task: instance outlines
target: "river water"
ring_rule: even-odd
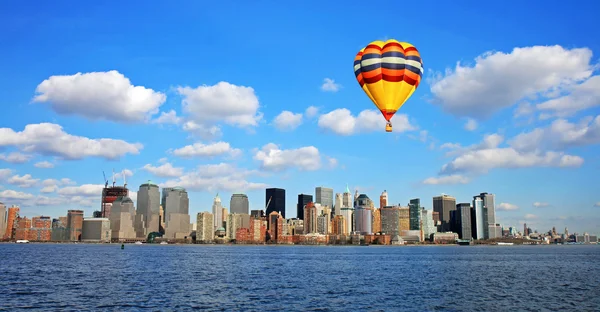
[[[600,311],[600,245],[570,246],[420,246],[411,247],[369,246],[236,246],[170,245],[126,245],[123,251],[119,245],[53,244],[0,244],[0,311],[11,311],[23,309],[47,311],[184,311],[194,310],[215,311]]]

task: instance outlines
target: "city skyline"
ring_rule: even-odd
[[[188,191],[190,220],[199,212],[210,211],[217,192],[228,209],[232,193],[246,193],[250,210],[265,210],[267,188],[285,188],[286,218],[297,215],[297,194],[315,195],[315,187],[333,188],[333,194],[359,190],[377,203],[381,192],[387,189],[390,204],[408,206],[410,199],[419,198],[421,206],[433,210],[432,197],[445,193],[456,198],[456,203],[472,203],[473,197],[484,191],[495,195],[495,221],[503,226],[528,226],[542,230],[567,227],[580,232],[600,233],[600,201],[593,173],[600,169],[600,77],[597,65],[600,45],[589,38],[600,23],[592,15],[596,10],[581,3],[577,8],[548,4],[548,10],[534,16],[524,13],[538,4],[524,3],[522,12],[510,11],[514,22],[498,27],[502,20],[495,16],[508,8],[489,3],[479,4],[467,12],[448,3],[423,3],[427,18],[406,16],[407,22],[421,25],[408,30],[396,27],[393,3],[371,27],[359,26],[352,17],[358,7],[351,3],[341,7],[325,2],[320,13],[300,4],[239,4],[239,11],[217,4],[186,3],[176,7],[158,3],[149,11],[136,10],[134,4],[124,3],[109,7],[88,3],[75,5],[39,3],[38,13],[21,3],[1,6],[0,26],[7,31],[3,43],[12,48],[0,50],[0,66],[7,74],[1,76],[3,116],[0,125],[0,203],[20,205],[22,216],[65,216],[67,210],[83,210],[88,218],[99,206],[105,177],[111,185],[113,168],[120,186],[125,175],[136,208],[138,186],[150,180],[162,188],[180,186]],[[421,53],[425,70],[421,85],[393,119],[394,133],[384,133],[384,121],[355,81],[352,64],[357,51],[371,40],[392,38],[413,43]],[[554,14],[581,17],[567,25],[555,23]],[[160,11],[163,23],[155,24],[155,13]],[[272,53],[269,49],[286,49],[286,55]],[[220,46],[218,57],[211,52],[214,46]],[[206,62],[213,57],[227,61]],[[225,21],[213,16],[230,15]]]

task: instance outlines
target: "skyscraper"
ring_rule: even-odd
[[[67,226],[69,233],[69,240],[74,241],[79,241],[81,238],[83,223],[83,216],[84,212],[81,210],[68,210],[67,219]]]
[[[285,201],[285,189],[277,188],[267,188],[266,191],[265,203],[268,203],[271,198],[269,205],[266,209],[266,215],[270,217],[271,212],[275,211],[279,213],[285,220],[285,212],[286,208]]]
[[[411,199],[409,202],[409,208],[410,230],[420,230],[420,218],[421,214],[420,211],[421,209],[420,200],[421,199],[417,198],[415,199]]]
[[[230,213],[245,214],[249,214],[249,203],[248,196],[245,194],[237,193],[239,194],[232,194],[230,201],[230,205],[229,209]]]
[[[474,196],[474,200],[479,197],[482,201],[483,209],[483,219],[482,225],[483,229],[484,239],[491,239],[496,238],[501,236],[501,228],[496,224],[495,213],[495,195],[484,192],[478,195]]]
[[[189,203],[188,193],[183,187],[174,187],[168,191],[165,197],[165,232],[164,237],[174,239],[183,239],[190,235],[191,230],[190,226]]]
[[[149,180],[145,183],[140,185],[137,195],[137,206],[136,215],[140,218],[143,223],[143,234],[147,235],[153,232],[159,232],[160,220],[160,203],[161,199],[158,185]]]
[[[439,217],[441,222],[441,226],[440,227],[439,232],[446,232],[451,231],[450,220],[450,211],[456,210],[456,199],[453,197],[445,194],[441,194],[443,195],[433,197],[433,211],[439,213]]]
[[[6,207],[1,201],[0,203],[0,239],[5,235],[6,231]]]
[[[218,228],[223,227],[223,209],[220,197],[219,197],[218,193],[217,193],[214,199],[212,207],[212,213],[214,220],[213,227],[214,227],[213,231],[216,231]]]
[[[323,206],[328,206],[329,208],[333,208],[333,189],[331,188],[324,187],[320,186],[315,188],[315,203],[319,203]]]
[[[385,207],[388,206],[388,194],[386,190],[384,190],[380,196],[380,201],[379,208]]]
[[[471,204],[467,203],[460,203],[456,205],[456,210],[450,213],[454,216],[453,223],[454,231],[458,234],[460,239],[471,240],[472,238],[472,232],[471,225],[472,227],[471,210]]]
[[[299,194],[298,196],[297,209],[297,218],[303,220],[304,220],[304,206],[313,201],[313,199],[312,195],[304,194]]]
[[[480,239],[485,239],[485,229],[488,226],[484,224],[485,216],[483,202],[483,200],[478,196],[473,196],[473,202],[471,210],[471,224],[472,238],[482,240]]]

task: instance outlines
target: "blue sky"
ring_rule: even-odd
[[[411,198],[420,197],[425,208],[432,209],[431,197],[443,193],[455,196],[458,202],[470,202],[473,195],[486,191],[496,194],[499,223],[521,228],[523,221],[544,232],[550,227],[599,233],[597,177],[600,167],[600,80],[598,68],[599,43],[594,32],[600,25],[594,14],[600,7],[596,1],[580,1],[577,6],[564,6],[562,1],[531,1],[515,7],[498,2],[461,1],[456,4],[429,1],[407,10],[395,1],[384,1],[376,15],[360,16],[365,2],[221,2],[217,5],[192,1],[152,3],[138,1],[93,3],[12,1],[0,3],[0,74],[2,116],[0,120],[0,202],[21,205],[22,215],[65,215],[68,208],[83,208],[88,216],[99,207],[99,188],[103,183],[102,171],[125,170],[132,190],[149,179],[163,185],[182,185],[190,191],[190,214],[210,209],[214,195],[218,192],[227,204],[232,192],[247,192],[253,210],[264,208],[265,185],[287,189],[287,216],[294,216],[297,193],[314,193],[315,186],[329,186],[342,193],[347,183],[375,200],[385,188],[392,202],[406,205]],[[371,41],[392,38],[414,44],[423,58],[425,73],[418,89],[392,120],[395,132],[385,133],[383,119],[355,81],[352,65],[357,51]]]

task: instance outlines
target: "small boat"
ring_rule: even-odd
[[[471,245],[471,240],[462,239],[458,239],[457,242],[458,245],[463,246],[467,246]]]
[[[29,240],[16,240],[16,243],[29,243]]]
[[[513,243],[501,242],[497,242],[496,245],[505,246],[511,246],[515,244]]]
[[[169,242],[164,242],[164,241],[159,244],[163,245],[167,245],[168,243]]]
[[[136,241],[135,244],[138,245],[142,245],[143,243],[139,241]]]

